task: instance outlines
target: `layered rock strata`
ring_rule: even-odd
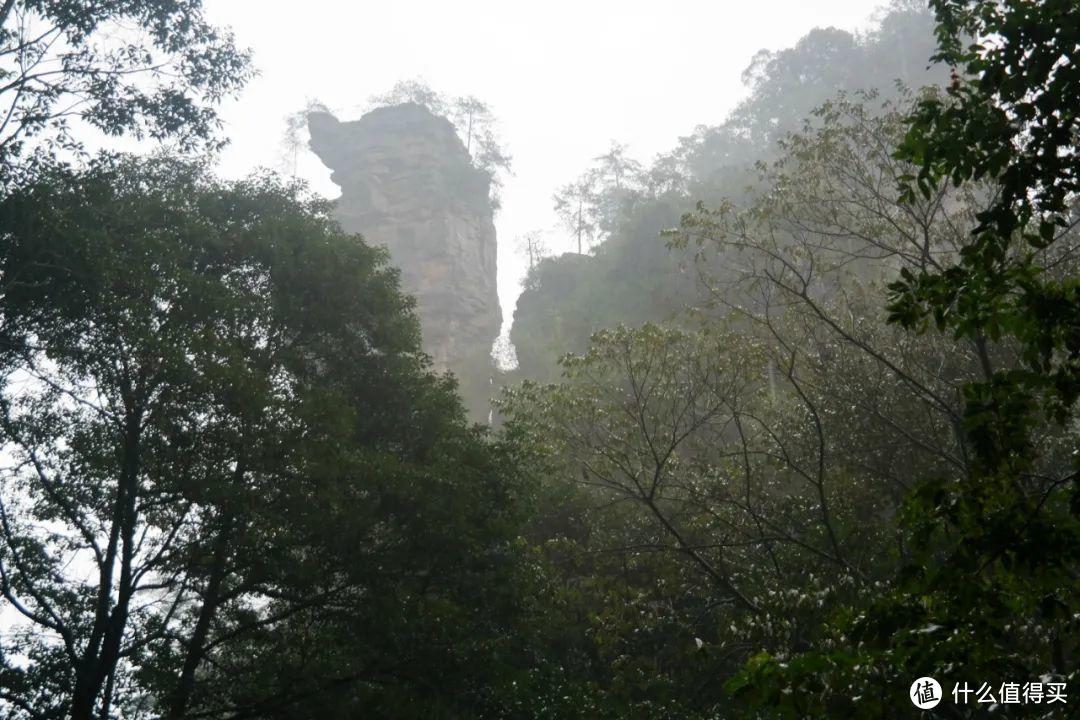
[[[425,348],[437,371],[450,370],[457,377],[465,403],[473,420],[488,421],[493,369],[490,349],[500,330],[501,315],[496,286],[496,234],[489,195],[490,175],[474,167],[468,152],[449,122],[415,103],[379,108],[352,122],[342,122],[326,112],[309,115],[310,147],[332,171],[332,179],[342,190],[335,213],[345,230],[362,234],[370,244],[387,246],[394,264],[400,268],[403,289],[416,297]]]

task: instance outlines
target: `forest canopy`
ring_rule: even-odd
[[[646,165],[615,141],[551,198],[574,251],[555,257],[538,232],[517,239],[530,267],[512,333],[521,366],[503,378],[492,424],[469,423],[454,374],[433,370],[416,309],[387,250],[342,229],[337,208],[298,180],[266,171],[228,180],[216,168],[218,105],[252,76],[249,55],[204,17],[200,0],[85,3],[9,0],[0,12],[0,96],[10,107],[0,143],[0,720],[411,718],[602,719],[910,718],[932,700],[943,716],[1071,717],[1080,656],[1080,479],[1076,408],[1080,387],[1080,263],[1076,205],[1080,170],[1080,17],[1072,0],[939,0],[893,3],[866,34],[818,27],[788,49],[757,53],[743,74],[749,95],[720,126],[701,128]],[[475,172],[509,172],[490,106],[473,96],[445,97],[418,81],[403,81],[373,103],[423,105]],[[118,135],[171,141],[151,154],[82,153],[78,122]],[[112,49],[97,34],[128,22],[139,25],[131,43]]]

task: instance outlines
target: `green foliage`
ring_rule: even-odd
[[[6,183],[29,138],[40,135],[67,148],[78,146],[68,122],[73,116],[110,135],[128,134],[157,139],[174,138],[185,146],[209,140],[218,123],[214,105],[238,90],[251,75],[248,54],[237,49],[230,34],[205,22],[201,0],[125,0],[121,2],[91,3],[76,1],[11,0],[0,7],[0,98],[6,119],[0,131],[0,170]]]
[[[724,692],[724,683],[759,648],[782,655],[824,639],[823,627],[836,607],[870,595],[886,573],[891,535],[879,519],[889,515],[887,459],[878,471],[870,470],[879,431],[870,412],[858,415],[864,427],[853,434],[849,400],[821,387],[823,365],[804,355],[773,384],[763,370],[788,359],[787,349],[740,326],[713,322],[695,333],[648,325],[636,330],[619,328],[594,334],[588,353],[563,359],[564,377],[556,386],[527,383],[506,397],[507,427],[532,439],[547,491],[529,536],[548,564],[547,632],[535,641],[581,677],[593,700],[616,714],[638,717],[728,717],[739,710]],[[844,384],[865,377],[866,366],[846,372]],[[804,432],[814,416],[822,421],[822,435]]]
[[[163,158],[104,158],[79,173],[55,168],[11,192],[0,205],[3,291],[0,355],[5,466],[0,502],[0,592],[21,618],[0,646],[0,709],[7,718],[171,717],[248,714],[269,717],[377,716],[395,717],[479,715],[493,703],[488,689],[499,686],[526,577],[519,575],[518,531],[521,485],[511,448],[491,444],[467,425],[451,381],[428,373],[416,319],[383,252],[339,231],[325,202],[269,176],[222,183],[200,166]]]
[[[1075,427],[1032,421],[1036,407],[1010,406],[1015,425],[995,424],[995,437],[972,432],[997,407],[1015,401],[1005,381],[1026,373],[1027,351],[1015,338],[910,332],[884,320],[891,279],[945,270],[958,261],[981,212],[997,198],[991,178],[898,201],[893,189],[918,170],[892,156],[908,129],[905,114],[871,94],[829,101],[780,146],[780,159],[760,166],[762,191],[752,204],[729,203],[687,214],[668,242],[696,259],[707,302],[679,324],[701,333],[652,326],[596,332],[586,353],[563,360],[563,378],[554,386],[527,385],[509,397],[509,426],[521,425],[548,458],[548,484],[575,490],[545,499],[549,521],[536,531],[552,566],[549,583],[575,590],[567,614],[550,622],[589,627],[593,642],[578,646],[579,672],[611,707],[660,707],[679,717],[910,717],[909,686],[913,678],[934,674],[945,684],[977,677],[996,682],[1070,676],[1078,632],[1070,602],[1078,591],[1069,487],[1074,478]],[[1072,235],[1042,253],[1048,283],[1076,274]],[[1021,473],[986,473],[987,458],[1009,463],[1025,456]],[[997,380],[984,384],[988,366],[1001,370]],[[699,640],[702,654],[678,652]],[[638,616],[618,614],[628,604]]]
[[[503,397],[504,433],[494,441],[466,423],[451,380],[429,374],[416,321],[383,252],[339,231],[325,203],[271,176],[223,183],[198,163],[103,156],[79,172],[39,163],[19,166],[0,207],[0,594],[18,621],[0,637],[0,718],[19,720],[66,717],[527,718],[912,717],[907,687],[922,674],[952,681],[1076,680],[1080,635],[1080,493],[1074,409],[1080,390],[1080,308],[1076,224],[1080,22],[1071,1],[936,0],[938,60],[957,68],[945,92],[842,93],[856,83],[925,82],[929,15],[901,1],[865,37],[819,28],[788,50],[759,53],[745,76],[752,95],[720,128],[702,128],[644,169],[617,144],[557,197],[567,229],[592,251],[546,259],[536,236],[524,239],[531,266],[513,335],[524,375],[534,377]],[[73,49],[57,87],[38,87],[2,68],[20,124],[0,147],[8,171],[24,137],[54,129],[69,144],[57,102],[89,89],[84,118],[107,131],[205,139],[213,123],[212,105],[246,78],[246,59],[188,3],[186,21],[160,3],[14,3],[0,9],[0,45],[20,43],[12,18],[32,16]],[[451,119],[479,166],[506,169],[486,105],[470,97],[450,101],[411,81],[378,101],[417,102]],[[112,20],[143,19],[148,46],[114,54],[91,42]],[[165,54],[181,78],[154,89],[109,73],[142,68]],[[1053,709],[998,707],[1001,716],[1052,716]]]
[[[475,166],[490,175],[492,181],[491,198],[495,207],[499,208],[499,192],[504,174],[511,174],[512,158],[497,135],[495,114],[486,103],[472,95],[451,97],[434,91],[420,79],[410,79],[397,82],[389,92],[369,98],[374,106],[383,106],[410,103],[421,105],[437,116],[447,118],[455,128]]]
[[[557,375],[556,360],[564,352],[584,352],[591,332],[619,324],[636,325],[668,319],[705,302],[684,254],[665,252],[657,235],[701,201],[715,207],[726,200],[743,206],[755,196],[756,163],[778,156],[777,144],[787,133],[798,131],[814,109],[841,90],[879,89],[882,100],[899,96],[895,82],[911,87],[944,82],[948,78],[941,65],[927,67],[926,59],[931,52],[933,19],[924,7],[907,1],[890,4],[876,29],[860,37],[833,28],[812,30],[791,49],[758,52],[744,77],[751,93],[721,126],[699,128],[680,140],[677,147],[642,168],[625,156],[625,148],[617,143],[574,181],[560,188],[555,198],[562,226],[580,254],[587,251],[597,258],[591,263],[569,254],[540,265],[529,276],[515,316],[513,339],[523,376],[549,380]]]
[[[1023,345],[1028,371],[1010,381],[1018,394],[1041,395],[1061,420],[1069,416],[1080,389],[1080,349],[1075,336],[1080,323],[1075,302],[1078,286],[1075,277],[1049,281],[1043,276],[1040,252],[1057,241],[1074,222],[1071,203],[1080,185],[1078,152],[1080,93],[1080,72],[1071,58],[1080,42],[1080,28],[1072,2],[1017,3],[934,2],[938,17],[939,59],[964,69],[948,88],[948,99],[934,98],[921,102],[898,154],[920,166],[904,191],[909,199],[916,191],[928,195],[941,182],[961,183],[984,177],[993,178],[999,191],[994,203],[981,213],[974,235],[962,250],[960,262],[942,272],[904,277],[893,286],[892,319],[912,328],[931,316],[938,328],[964,336],[1013,336]],[[1005,407],[995,414],[1005,417]]]
[[[518,301],[510,336],[519,360],[519,376],[541,380],[553,379],[558,373],[557,359],[567,351],[584,352],[592,332],[628,321],[639,322],[668,320],[684,305],[692,303],[696,296],[695,277],[689,263],[667,251],[659,241],[643,242],[644,238],[658,238],[660,232],[678,221],[680,205],[664,200],[637,204],[629,215],[621,219],[621,229],[589,255],[569,254],[541,259],[527,277],[524,290]]]
[[[634,206],[640,199],[644,173],[640,164],[625,155],[626,146],[613,141],[608,153],[594,158],[596,164],[575,181],[562,186],[553,196],[554,208],[564,229],[575,239],[578,255],[590,250],[594,243],[611,236],[627,213],[633,210]]]
[[[962,405],[958,425],[970,450],[961,477],[911,477],[918,483],[905,499],[901,520],[909,548],[888,591],[841,622],[840,653],[809,653],[785,662],[765,656],[748,666],[733,688],[753,695],[764,705],[783,708],[790,717],[834,711],[857,690],[903,702],[901,691],[910,679],[923,675],[964,678],[1075,680],[1080,633],[1075,603],[1080,594],[1080,507],[1073,416],[1077,394],[1075,237],[1072,232],[1077,172],[1077,70],[1071,59],[1080,43],[1080,28],[1073,3],[932,1],[938,19],[939,59],[959,67],[946,97],[930,96],[919,102],[896,156],[915,165],[899,179],[906,208],[934,199],[950,184],[964,189],[981,180],[989,189],[969,231],[942,263],[902,270],[890,287],[889,321],[926,333],[929,323],[978,349],[980,374],[961,385]],[[798,709],[777,696],[777,689],[819,687],[811,702]],[[842,710],[851,717],[882,717],[878,710],[860,702]],[[987,352],[996,343],[1012,348],[1011,363]],[[960,717],[972,714],[973,708],[957,707]],[[878,677],[859,677],[870,666]],[[1053,713],[1034,706],[1027,713]]]

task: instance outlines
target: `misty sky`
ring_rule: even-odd
[[[270,0],[206,0],[210,20],[233,27],[240,45],[252,48],[259,73],[237,100],[224,106],[225,132],[232,142],[222,157],[222,173],[240,177],[258,166],[279,167],[285,116],[302,108],[310,97],[326,103],[343,121],[360,116],[371,95],[387,91],[397,80],[420,77],[435,90],[450,95],[474,95],[489,103],[498,117],[501,137],[514,158],[514,176],[506,179],[502,209],[496,218],[499,244],[499,294],[508,323],[526,263],[514,251],[515,235],[540,229],[556,253],[570,249],[570,238],[557,227],[550,196],[558,186],[573,179],[615,139],[628,144],[630,154],[643,162],[672,147],[698,124],[717,124],[746,93],[740,77],[756,50],[789,47],[815,25],[861,30],[871,22],[879,3],[874,0],[794,0],[623,2],[588,0],[547,2],[392,0],[359,3],[340,0],[309,0],[299,3]],[[310,152],[298,162],[298,173],[330,198],[340,194],[321,164]]]

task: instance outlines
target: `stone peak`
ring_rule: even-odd
[[[441,154],[455,156],[471,163],[468,152],[451,123],[445,118],[433,113],[423,105],[410,103],[378,107],[351,121],[342,121],[329,112],[314,112],[307,116],[312,148],[320,157],[329,146],[334,147],[333,155],[340,155],[342,150],[352,149],[357,150],[376,143],[383,144],[396,138],[408,138],[414,140],[423,138],[442,146]],[[341,147],[343,143],[349,148]]]
[[[401,286],[415,297],[426,349],[437,371],[452,370],[473,419],[483,422],[488,418],[493,368],[490,351],[501,325],[496,279],[497,244],[489,193],[490,175],[476,167],[450,122],[419,105],[412,103],[378,108],[353,121],[341,122],[330,113],[313,113],[308,117],[312,149],[332,172],[331,178],[343,189],[334,211],[344,230],[362,234],[369,244],[386,246],[393,263],[401,269]]]

